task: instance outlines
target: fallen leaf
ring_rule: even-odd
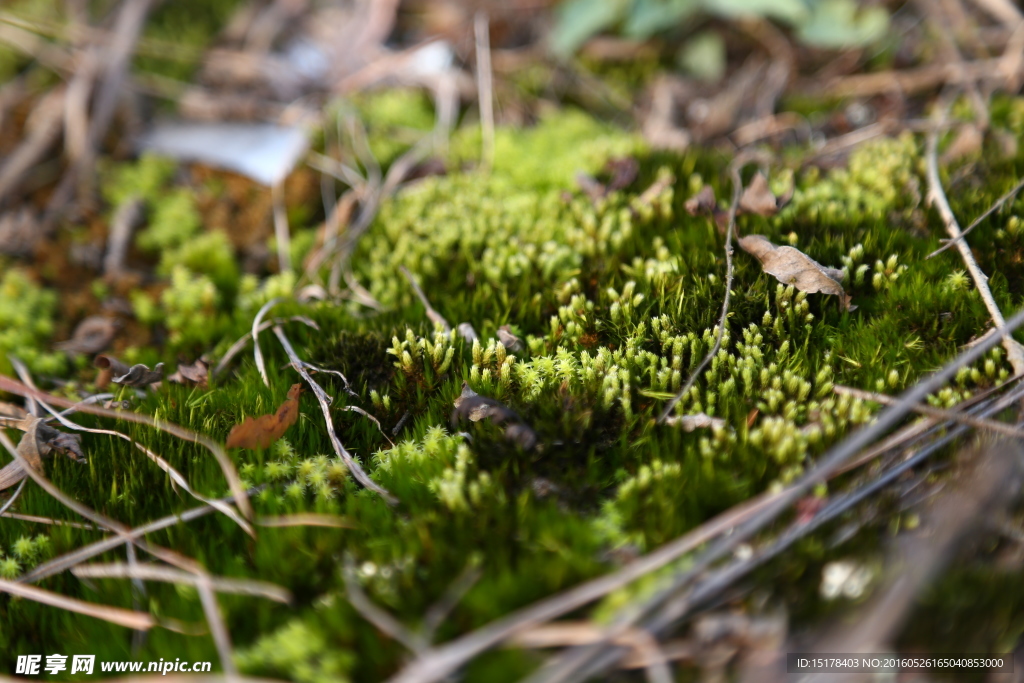
[[[759,172],[754,175],[749,185],[743,190],[738,207],[741,212],[759,215],[767,217],[775,215],[781,208],[787,204],[792,197],[793,190],[792,186],[784,195],[778,197],[770,190],[766,176]]]
[[[100,354],[94,360],[94,366],[100,369],[100,373],[97,376],[96,382],[97,388],[104,390],[108,387],[115,376],[128,375],[130,368],[118,359],[110,355]]]
[[[498,337],[504,347],[509,351],[516,352],[523,350],[524,346],[519,337],[512,333],[508,325],[502,325],[497,331]]]
[[[823,293],[840,297],[846,310],[854,310],[855,306],[850,306],[850,299],[840,283],[843,278],[843,271],[821,265],[797,249],[789,246],[777,246],[761,235],[748,235],[739,239],[740,248],[759,259],[765,272],[772,275],[784,284],[793,286],[800,291],[807,293]]]
[[[526,450],[531,450],[536,446],[538,439],[537,435],[529,426],[525,424],[516,412],[495,399],[479,395],[464,382],[461,395],[455,400],[451,420],[453,427],[460,419],[468,419],[473,422],[488,420],[497,426],[505,425],[505,438]]]
[[[234,448],[264,449],[279,439],[297,421],[299,413],[299,396],[302,390],[302,384],[293,384],[289,390],[286,399],[274,414],[266,414],[256,418],[248,417],[240,424],[233,427],[228,436],[226,447]]]
[[[702,412],[697,414],[681,416],[671,416],[665,419],[665,423],[671,426],[678,426],[687,432],[691,432],[699,428],[720,428],[725,426],[725,421],[721,418],[714,418]]]
[[[163,363],[158,363],[152,370],[147,366],[143,364],[137,364],[132,366],[126,374],[112,378],[113,382],[120,385],[140,388],[161,381],[163,377]]]
[[[170,382],[195,385],[204,390],[208,388],[208,374],[209,364],[201,358],[190,365],[183,364],[179,365],[176,372],[167,378]]]
[[[56,349],[72,354],[88,354],[97,353],[105,349],[113,339],[119,326],[116,320],[100,316],[90,316],[81,321],[75,329],[71,339],[54,345]]]
[[[704,185],[698,193],[685,202],[684,207],[690,215],[712,215],[717,211],[718,207],[717,200],[713,188],[709,185]]]

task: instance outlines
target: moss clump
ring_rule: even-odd
[[[794,193],[793,200],[782,219],[799,215],[812,221],[822,221],[829,224],[869,222],[887,218],[891,212],[906,209],[920,202],[920,181],[917,172],[920,157],[917,144],[912,134],[908,132],[897,138],[883,138],[865,143],[852,152],[846,168],[832,170],[823,179],[814,171],[806,176]]]
[[[637,154],[645,151],[645,146],[640,138],[598,121],[585,113],[572,109],[543,112],[537,126],[524,130],[502,127],[495,130],[493,175],[511,182],[514,187],[541,190],[561,190],[572,186],[577,172],[597,173],[609,159]],[[463,128],[454,135],[451,144],[451,159],[457,165],[475,163],[480,159],[481,141],[479,128]]]
[[[55,375],[65,370],[65,362],[62,355],[43,351],[42,347],[49,341],[53,333],[53,321],[57,306],[56,293],[38,286],[22,268],[9,268],[0,280],[0,372],[7,374],[12,371],[7,355],[14,354],[34,372]]]
[[[204,233],[181,243],[177,244],[175,248],[163,251],[158,271],[163,276],[170,276],[175,268],[183,267],[195,274],[208,276],[218,289],[229,301],[238,287],[239,269],[231,242],[223,231],[216,230]]]

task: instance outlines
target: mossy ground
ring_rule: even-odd
[[[352,258],[355,277],[382,303],[382,313],[349,304],[281,304],[273,314],[308,314],[322,331],[291,324],[286,331],[302,358],[347,375],[358,398],[345,395],[339,379],[318,375],[335,400],[331,414],[341,439],[373,477],[402,501],[396,508],[357,486],[335,459],[317,405],[305,394],[298,423],[268,451],[232,453],[246,483],[267,485],[252,501],[260,516],[311,511],[343,514],[353,528],[260,528],[256,541],[220,514],[152,534],[148,540],[197,558],[214,574],[259,578],[289,587],[296,597],[292,608],[248,597],[220,597],[243,670],[299,680],[381,680],[401,663],[404,651],[363,620],[346,602],[341,569],[351,559],[369,596],[413,627],[467,566],[479,566],[482,576],[438,632],[444,640],[611,568],[637,552],[650,550],[764,489],[785,483],[878,408],[832,394],[835,383],[894,393],[914,382],[991,324],[954,251],[926,261],[943,231],[921,203],[920,140],[909,136],[867,143],[842,170],[796,169],[793,205],[774,218],[743,217],[738,229],[794,245],[824,264],[845,268],[856,311],[844,311],[835,299],[783,288],[750,257],[737,252],[733,301],[722,351],[680,407],[682,413],[703,411],[725,420],[726,427],[686,433],[652,421],[711,346],[725,275],[721,236],[709,220],[686,215],[681,204],[707,182],[719,188],[727,158],[713,153],[653,154],[633,136],[573,111],[547,115],[532,129],[498,131],[496,165],[488,172],[474,168],[480,133],[468,127],[450,142],[450,175],[423,179],[387,202]],[[141,326],[166,346],[123,349],[129,360],[187,360],[214,347],[216,355],[247,330],[260,303],[295,286],[289,275],[237,279],[238,246],[209,229],[174,169],[146,159],[111,170],[107,195],[113,205],[127,182],[151,204],[153,218],[138,243],[164,249],[160,270],[171,282],[132,301]],[[135,653],[127,630],[24,600],[0,599],[0,649],[6,652],[91,653],[102,659],[218,659],[211,639],[154,629]],[[128,443],[101,436],[84,437],[88,466],[55,457],[46,472],[69,496],[132,526],[198,505]],[[245,416],[273,412],[296,377],[274,337],[263,337],[270,387],[263,385],[250,354],[205,391],[166,384],[135,407],[220,439]],[[831,558],[874,552],[891,526],[870,526],[852,543],[827,549],[828,528],[758,574],[756,582],[801,622],[835,606],[816,597],[821,565]],[[45,315],[26,328],[24,302],[49,296],[17,269],[4,268],[0,320],[23,332],[0,336],[0,350],[21,355],[43,376],[70,371],[80,384],[92,381],[90,368],[47,356],[53,321]],[[195,593],[154,582],[135,598],[127,581],[79,580],[65,573],[42,582],[51,591],[197,623],[205,618]],[[1017,202],[973,233],[971,243],[1005,312],[1021,306],[1020,265],[1024,245]],[[1,570],[6,576],[99,538],[101,533],[6,519],[0,527]],[[449,416],[464,383],[513,407],[540,436],[541,448],[524,452],[488,423],[452,425]],[[116,426],[163,456],[204,494],[226,495],[226,482],[206,451],[146,428],[119,422]],[[961,217],[977,215],[1024,171],[1024,158],[978,164],[973,175],[951,171],[950,195]],[[573,187],[577,170],[599,174],[608,158],[638,157],[642,171],[631,187],[594,202]],[[1010,369],[997,351],[933,400],[944,405],[1007,378]],[[475,661],[467,680],[511,681],[537,664],[529,653],[502,651]],[[415,273],[433,306],[453,324],[471,322],[482,339],[476,346],[432,328],[398,266]],[[421,118],[407,102],[410,118],[379,116],[370,144],[393,159],[394,127],[416,128]],[[17,507],[23,513],[66,519],[68,511],[30,484]],[[1022,626],[1018,616],[990,622],[988,643],[1010,643]],[[499,326],[510,325],[526,347],[514,354],[495,340]],[[369,419],[340,409],[348,402],[375,414],[394,448]],[[218,258],[194,259],[188,249],[197,235]],[[983,605],[991,587],[967,575],[964,579]],[[97,559],[123,562],[123,549]],[[603,613],[629,597],[610,596]],[[938,614],[960,613],[938,599]],[[31,549],[18,538],[43,536]],[[658,181],[662,191],[641,196]]]

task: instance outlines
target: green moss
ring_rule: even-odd
[[[138,234],[137,239],[139,246],[150,251],[160,251],[183,246],[201,227],[201,219],[196,206],[193,191],[188,188],[181,187],[168,190],[158,199],[152,200],[151,215],[147,227]]]
[[[166,315],[166,322],[171,333],[170,342],[176,346],[188,343],[199,344],[207,344],[220,337],[224,330],[224,320],[218,309],[220,302],[220,295],[214,283],[209,277],[192,273],[184,265],[175,265],[172,270],[170,287],[161,294],[161,303]]]
[[[43,350],[53,335],[53,320],[57,304],[56,293],[41,287],[32,281],[24,270],[17,268],[6,269],[0,282],[0,372],[11,373],[11,367],[7,355],[14,354],[34,372],[56,375],[64,371],[65,363],[62,355]]]
[[[162,276],[170,276],[176,267],[182,266],[197,274],[208,276],[219,290],[230,298],[238,287],[239,269],[231,242],[223,231],[216,230],[203,233],[181,244],[175,248],[163,250],[158,271]]]

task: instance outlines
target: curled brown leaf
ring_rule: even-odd
[[[299,413],[299,397],[303,384],[293,384],[289,390],[286,399],[274,414],[266,414],[256,418],[248,417],[241,423],[232,428],[226,443],[227,448],[265,449],[280,438],[297,421]]]
[[[467,419],[473,422],[487,420],[496,425],[505,426],[505,438],[526,450],[531,450],[537,445],[538,436],[521,418],[515,411],[495,399],[479,395],[464,382],[462,392],[459,397],[455,400],[451,420],[453,426],[463,419]]]
[[[115,336],[119,326],[118,321],[101,316],[90,316],[81,321],[75,329],[71,339],[54,345],[56,349],[72,354],[89,354],[101,352],[108,346]]]
[[[784,284],[793,286],[800,291],[807,293],[821,293],[838,296],[847,310],[852,310],[856,307],[850,305],[850,299],[840,283],[843,278],[843,271],[821,265],[794,247],[775,245],[762,235],[749,235],[739,238],[740,248],[759,259],[765,272],[772,275]]]
[[[147,366],[143,364],[137,364],[132,366],[126,374],[112,378],[113,382],[120,385],[139,388],[161,381],[163,377],[163,363],[158,363],[152,370]]]
[[[167,378],[169,381],[174,383],[199,386],[202,389],[208,389],[208,376],[209,364],[201,358],[190,365],[184,364],[179,365],[176,372]]]

